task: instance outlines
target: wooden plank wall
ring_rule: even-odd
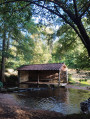
[[[19,71],[19,78],[20,82],[19,80],[20,84],[21,82],[25,82],[28,81],[29,73],[28,71]]]

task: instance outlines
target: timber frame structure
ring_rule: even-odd
[[[24,65],[22,66],[17,69],[18,71],[18,75],[19,83],[35,84],[46,84],[55,85],[55,84],[59,86],[60,86],[61,83],[66,83],[67,85],[68,81],[67,66],[63,63],[53,63],[49,64],[40,64]]]

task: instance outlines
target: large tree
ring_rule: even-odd
[[[60,18],[66,23],[70,25],[78,35],[80,38],[82,42],[86,48],[88,52],[88,53],[90,57],[90,39],[88,33],[87,35],[87,30],[86,30],[84,25],[83,24],[82,19],[83,17],[87,17],[89,19],[88,21],[90,20],[89,17],[90,19],[89,15],[90,17],[89,11],[90,1],[88,0],[5,0],[5,2],[1,2],[0,5],[4,4],[8,4],[12,2],[14,3],[15,2],[23,2],[26,4],[20,7],[19,5],[20,9],[19,7],[18,10],[22,10],[23,9],[27,6],[32,5],[30,4],[34,4],[47,10],[51,13],[58,16]],[[35,9],[35,6],[34,7]]]
[[[6,60],[9,56],[9,47],[11,47],[11,43],[13,39],[14,40],[18,42],[18,39],[14,37],[17,36],[19,37],[20,35],[20,31],[22,31],[23,30],[25,25],[28,21],[29,19],[30,21],[31,11],[30,13],[30,9],[31,8],[27,8],[20,12],[16,11],[18,12],[13,12],[13,9],[14,11],[16,7],[17,9],[18,4],[11,5],[14,3],[12,3],[5,5],[1,5],[0,8],[0,34],[1,50],[2,50],[1,55],[1,79],[2,82],[5,82],[5,74],[4,76],[5,68],[5,64]],[[26,10],[28,12],[23,12]],[[27,10],[29,9],[29,11]]]
[[[90,65],[90,57],[89,57],[87,52],[84,46],[81,42],[79,36],[78,38],[75,32],[69,25],[65,24],[66,25],[63,25],[59,28],[57,33],[58,37],[58,42],[57,40],[54,44],[53,53],[52,55],[54,60],[55,58],[55,61],[59,62],[62,61],[60,62],[65,62],[65,65],[66,63],[68,67],[73,68],[86,69],[87,67],[87,70],[90,66],[89,63]]]

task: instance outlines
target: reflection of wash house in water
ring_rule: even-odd
[[[31,83],[36,84],[34,83],[39,84],[56,84],[58,85],[62,83],[67,83],[68,81],[67,76],[68,78],[67,73],[67,68],[65,64],[63,63],[55,63],[51,64],[38,64],[28,65],[24,65],[18,68],[18,71],[19,83]]]

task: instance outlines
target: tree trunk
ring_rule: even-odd
[[[10,36],[10,32],[8,33],[7,44],[7,52],[9,49],[9,44],[10,40],[9,42]]]
[[[3,36],[2,49],[2,55],[1,68],[1,81],[4,82],[5,82],[5,73],[4,75],[5,71],[5,49],[6,37],[6,33],[5,24],[4,27]]]
[[[1,67],[1,81],[4,82],[5,82],[5,73],[4,75],[5,71],[5,57],[4,57],[2,52],[2,56]]]
[[[88,52],[89,57],[90,55],[90,39],[86,32],[86,31],[81,21],[77,23],[77,26],[83,39],[83,41],[82,41]],[[82,40],[82,39],[81,38],[81,40]]]

